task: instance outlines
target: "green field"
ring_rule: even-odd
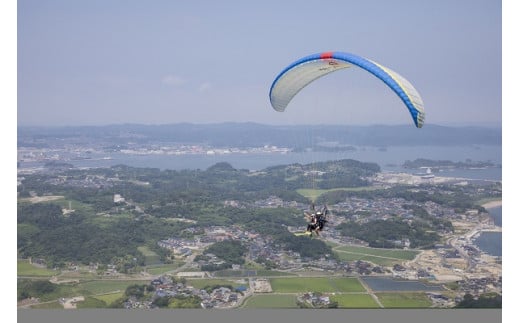
[[[96,274],[98,273],[87,271],[89,270],[81,269],[78,271],[72,271],[62,272],[62,273],[59,277],[60,280],[84,280],[99,279],[100,276]]]
[[[104,302],[108,305],[109,305],[119,298],[123,297],[124,293],[122,292],[114,292],[116,293],[111,293],[100,295],[92,296]]]
[[[378,293],[376,294],[378,298],[385,308],[428,308],[433,304],[425,293],[402,293]]]
[[[69,201],[70,203],[70,208],[73,210],[84,211],[84,213],[92,213],[94,212],[92,206],[75,200],[70,200],[63,198],[64,199],[55,200],[51,202],[59,205],[63,208],[65,209],[69,209]]]
[[[37,202],[40,203],[50,203],[59,205],[62,209],[69,209],[69,205],[72,210],[85,211],[84,213],[93,213],[93,209],[91,205],[86,204],[76,200],[66,199],[65,197],[61,196],[56,196],[47,201]],[[18,200],[21,202],[30,202],[33,200],[30,198],[19,198]]]
[[[142,285],[143,284],[147,285],[151,282],[148,280],[93,280],[89,281],[81,282],[74,286],[80,295],[93,295],[106,293],[115,292],[125,291],[126,288],[131,285],[136,284]]]
[[[18,259],[17,264],[17,275],[20,276],[33,276],[50,277],[59,274],[59,272],[50,269],[37,267],[29,263],[29,261],[24,259]]]
[[[158,264],[160,263],[160,258],[158,254],[151,250],[146,246],[141,246],[137,248],[139,252],[141,252],[145,258],[145,265],[149,265]]]
[[[296,295],[254,295],[246,300],[242,307],[245,308],[267,308],[271,309],[280,308],[298,308],[296,301]]]
[[[76,307],[79,309],[88,309],[99,308],[103,308],[107,307],[107,303],[97,298],[91,297],[84,297],[86,298],[82,301],[77,302]]]
[[[358,246],[342,246],[344,247],[334,248],[341,261],[354,261],[361,260],[371,262],[377,265],[384,266],[392,266],[397,263],[401,263],[407,260],[412,260],[421,251],[413,250],[391,249],[374,248]]]
[[[272,270],[267,270],[261,269],[263,270],[257,270],[257,276],[267,277],[272,276],[297,276],[296,274],[287,272]]]
[[[330,300],[338,303],[338,308],[379,308],[379,306],[370,295],[366,294],[338,294],[330,296]]]
[[[62,297],[65,298],[73,297],[79,295],[81,295],[76,289],[74,286],[68,284],[64,284],[62,285],[56,285],[56,289],[52,292],[39,295],[39,298],[41,302],[45,302],[54,301]],[[44,304],[41,305],[44,306]]]
[[[313,292],[365,292],[365,290],[357,278],[324,277],[311,277],[307,278],[271,278],[270,281],[273,292],[286,293],[300,293],[312,291]]]
[[[345,252],[337,251],[337,255],[338,255],[340,260],[343,261],[350,262],[360,260],[370,262],[380,266],[391,267],[396,264],[403,262],[403,260],[401,260],[390,258],[385,258],[354,253]]]
[[[402,260],[412,260],[416,255],[420,253],[420,251],[414,250],[392,249],[374,248],[358,246],[344,246],[335,249],[336,251],[340,251],[357,254],[374,256],[390,258]]]
[[[185,263],[180,261],[178,262],[176,261],[175,263],[171,264],[152,265],[146,267],[146,272],[153,275],[161,275],[176,269],[184,264]]]

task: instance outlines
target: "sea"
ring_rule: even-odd
[[[381,148],[369,146],[365,147],[357,147],[353,150],[338,152],[318,152],[308,151],[304,152],[270,153],[238,153],[216,154],[185,154],[177,155],[155,154],[127,154],[118,152],[92,153],[89,158],[71,159],[65,161],[77,167],[108,167],[119,164],[124,164],[130,166],[176,170],[191,169],[205,169],[219,162],[227,162],[237,169],[260,170],[274,166],[298,163],[303,164],[325,161],[347,159],[377,163],[383,171],[417,172],[417,170],[405,169],[401,167],[405,161],[412,161],[419,158],[435,160],[447,160],[455,162],[465,162],[469,161],[484,162],[490,162],[498,166],[484,169],[447,169],[443,170],[435,176],[458,177],[478,179],[501,180],[502,176],[502,147],[498,145],[478,146],[472,145],[468,146],[394,146]],[[42,162],[31,162],[19,161],[19,168],[44,166]]]
[[[485,252],[490,255],[500,257],[502,256],[502,232],[483,232],[475,239],[475,243],[481,251]],[[490,208],[489,207],[488,211],[493,219],[496,226],[502,227],[502,206]]]

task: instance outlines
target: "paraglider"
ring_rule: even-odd
[[[326,218],[329,213],[329,211],[326,205],[320,210],[316,211],[314,203],[312,203],[310,208],[312,213],[304,212],[305,217],[309,221],[306,228],[305,232],[294,233],[297,236],[301,236],[303,235],[312,236],[313,232],[316,236],[320,236],[319,232],[321,232],[324,228],[326,223],[328,222]]]
[[[423,126],[425,115],[422,99],[417,91],[411,83],[394,71],[375,62],[353,54],[342,52],[323,52],[304,57],[294,62],[280,72],[273,82],[271,86],[269,94],[271,105],[276,111],[283,112],[296,94],[306,86],[315,80],[330,73],[355,66],[363,69],[369,72],[378,78],[394,91],[403,102],[410,113],[415,126],[420,129]]]
[[[327,206],[325,205],[322,210],[315,211],[315,207],[313,202],[311,206],[312,213],[310,214],[306,212],[305,211],[305,215],[310,222],[307,226],[306,232],[308,232],[311,236],[313,231],[317,236],[319,236],[319,232],[323,230],[324,227],[326,222],[327,222],[326,217],[329,212]]]

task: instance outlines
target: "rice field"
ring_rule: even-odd
[[[94,280],[90,281],[81,282],[73,287],[75,290],[80,291],[87,292],[87,294],[92,295],[115,292],[124,292],[128,286],[135,284],[139,284],[140,285],[144,284],[148,285],[150,282],[150,280]]]
[[[309,277],[307,278],[271,278],[270,281],[273,292],[286,293],[290,293],[319,292],[365,292],[365,290],[357,278],[347,277]]]
[[[404,262],[404,261],[413,259],[420,251],[414,250],[388,249],[373,248],[357,246],[342,246],[344,247],[334,248],[334,249],[341,261],[355,261],[359,260],[371,262],[377,265],[384,266],[392,266],[395,264]]]
[[[376,302],[370,295],[366,294],[337,294],[330,296],[330,300],[338,303],[338,308],[379,308],[379,306]]]
[[[267,309],[279,309],[298,308],[296,301],[297,295],[254,295],[246,300],[242,307],[252,309],[250,308],[258,309],[262,308]]]
[[[76,307],[79,309],[86,309],[103,308],[107,307],[107,303],[97,298],[91,297],[87,297],[82,301],[77,302]]]
[[[433,304],[425,293],[402,293],[378,293],[376,294],[379,300],[385,308],[428,308]]]
[[[97,295],[93,296],[95,298],[104,302],[108,305],[109,305],[118,299],[124,296],[124,292],[116,292],[114,293],[109,293],[101,295]]]
[[[373,264],[385,267],[391,267],[396,264],[400,264],[404,260],[400,260],[391,258],[385,258],[361,254],[338,251],[337,254],[340,260],[343,261],[349,262],[361,260],[361,261],[365,261],[373,263]]]
[[[256,294],[245,300],[241,308],[266,309],[285,309],[298,308],[296,301],[298,296],[306,292],[320,292],[328,294],[332,302],[337,302],[338,308],[367,309],[380,307],[376,301],[366,291],[357,278],[353,277],[278,277],[269,279],[274,293],[264,294]],[[149,284],[148,280],[143,281],[127,280],[93,280],[72,284],[61,284],[56,291],[43,297],[41,301],[49,303],[37,305],[37,308],[61,308],[60,304],[51,301],[62,297],[66,298],[79,295],[83,295],[91,301],[80,305],[86,308],[95,308],[102,303],[108,306],[116,300],[123,296],[125,290],[129,285],[138,284]],[[384,308],[429,308],[432,304],[425,292],[381,292],[375,294]],[[236,287],[243,285],[248,285],[247,281],[238,281],[229,279],[189,279],[187,284],[199,289],[211,285],[229,285]]]
[[[412,260],[416,255],[420,253],[420,251],[414,250],[392,249],[374,248],[358,246],[344,246],[335,249],[335,251],[340,251],[354,254],[358,254],[370,256],[383,257],[396,259],[401,260]]]
[[[183,262],[176,262],[172,264],[166,264],[147,266],[145,271],[152,275],[161,275],[176,269],[184,264]]]

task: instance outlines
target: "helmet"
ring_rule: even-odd
[[[322,213],[323,212],[320,211],[316,212],[316,215],[322,215]]]

